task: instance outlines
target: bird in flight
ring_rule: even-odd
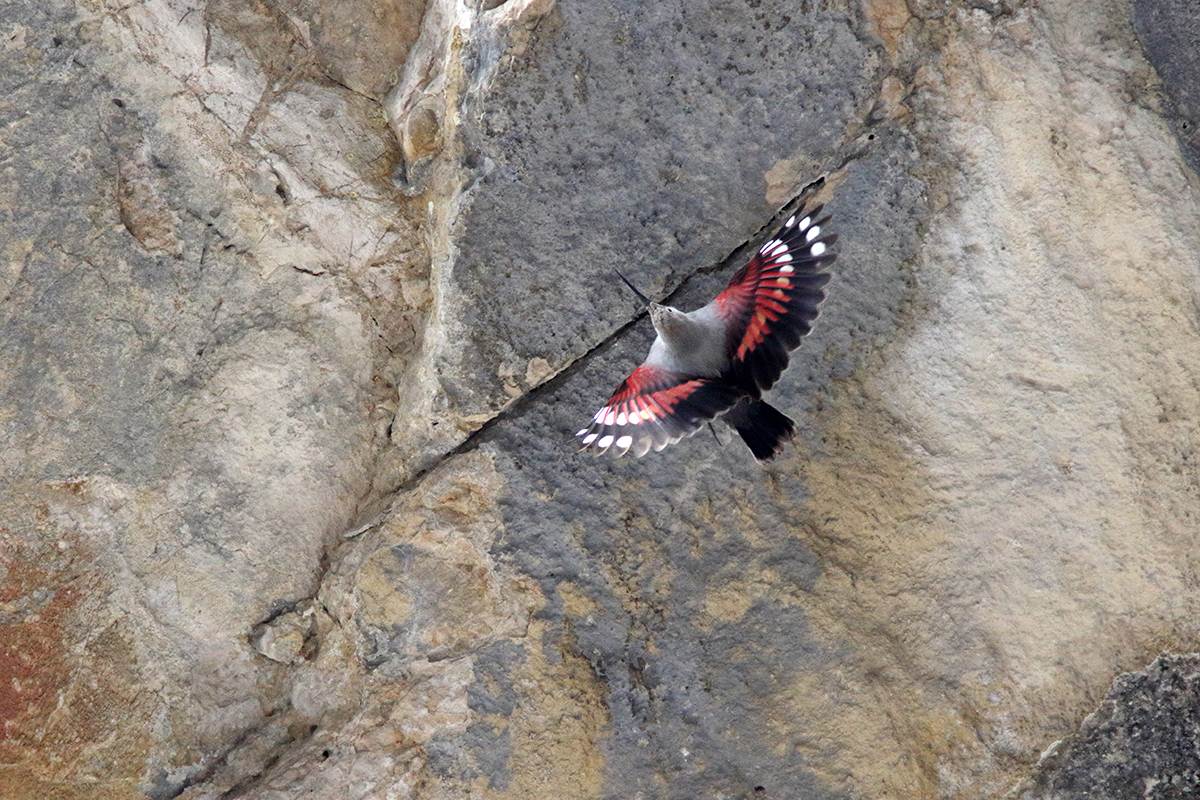
[[[648,301],[624,276],[620,276],[648,307],[657,336],[644,363],[630,374],[587,426],[575,435],[581,439],[581,449],[599,455],[609,451],[619,456],[631,451],[639,457],[690,436],[711,420],[721,418],[736,430],[758,460],[765,461],[777,455],[794,431],[794,421],[761,399],[762,392],[774,386],[789,362],[789,354],[811,330],[831,274],[824,271],[837,257],[828,250],[838,236],[822,232],[830,216],[820,217],[822,206],[817,205],[790,216],[775,236],[769,239],[714,300],[696,311],[686,312]]]

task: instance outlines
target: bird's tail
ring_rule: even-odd
[[[771,460],[782,448],[784,442],[792,437],[795,425],[791,419],[767,403],[761,400],[754,400],[737,406],[726,415],[725,420],[734,427],[759,461]]]

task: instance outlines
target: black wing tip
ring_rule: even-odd
[[[806,200],[804,204],[796,211],[794,215],[798,220],[805,216],[812,217],[816,217],[825,208],[823,203],[809,207]],[[829,218],[827,214],[826,219]],[[819,222],[815,224],[820,224]]]

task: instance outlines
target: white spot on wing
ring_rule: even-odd
[[[614,437],[611,435],[605,435],[598,441],[597,446],[603,449],[607,448],[611,445]]]
[[[627,417],[624,411],[617,415],[616,420],[616,425],[621,426],[625,426],[627,423]]]
[[[773,248],[767,252],[767,255],[773,257],[785,252],[787,252],[787,246],[783,243],[773,239]]]
[[[789,274],[794,272],[794,268],[789,265],[785,265],[780,268],[781,273]]]
[[[813,256],[818,256],[824,253],[826,248],[824,243],[818,242],[812,246],[810,251]]]
[[[797,227],[802,231],[807,228],[811,221],[811,217],[804,217],[800,222]]]
[[[613,425],[615,421],[616,413],[614,409],[608,409],[606,415],[604,419],[604,424],[609,426]]]
[[[575,434],[578,438],[578,436],[582,436],[587,432],[587,428],[585,428],[580,430]]]
[[[620,436],[616,441],[617,448],[626,449],[632,444],[632,437],[629,435]]]
[[[791,215],[793,216],[789,217],[785,224],[785,227],[792,227],[796,219],[795,215]]]
[[[820,233],[820,226],[815,226],[810,229],[806,235],[806,242],[810,242],[817,237]]]
[[[785,264],[789,263],[793,260],[790,253],[784,253],[776,258],[775,261],[778,264]]]
[[[588,435],[583,438],[582,442],[585,446],[590,444],[597,438],[598,434],[593,433]]]

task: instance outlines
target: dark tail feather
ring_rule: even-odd
[[[725,420],[734,427],[759,461],[771,460],[781,449],[784,442],[791,438],[794,431],[794,423],[790,418],[762,400],[756,400],[749,403],[737,406],[726,415]]]

